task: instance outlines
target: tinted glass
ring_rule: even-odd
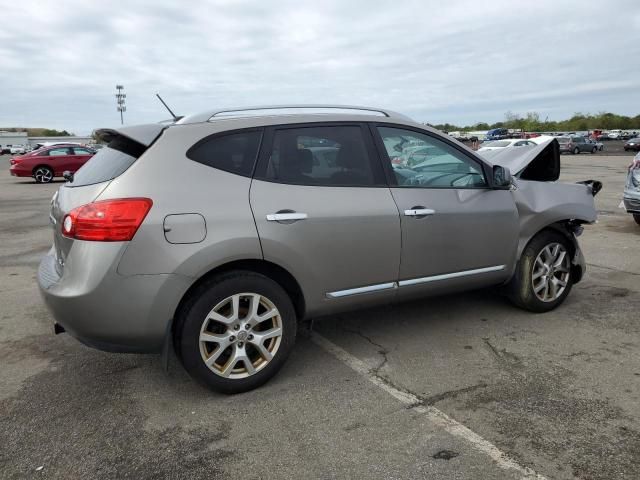
[[[245,176],[251,176],[260,145],[262,134],[262,130],[253,130],[219,136],[208,137],[191,147],[187,153],[187,157],[199,163],[215,168]]]
[[[374,172],[361,128],[357,126],[322,126],[276,130],[267,167],[266,178],[270,180],[294,184],[333,186],[368,186],[384,183]]]
[[[412,131],[390,127],[378,127],[379,131],[399,186],[430,188],[475,188],[487,186],[481,165],[446,143],[434,137]]]
[[[73,181],[67,186],[76,187],[99,183],[111,180],[120,175],[130,167],[145,150],[144,146],[133,141],[120,137],[116,137],[109,143],[107,147],[103,148],[93,156],[74,174]]]
[[[48,151],[48,155],[51,156],[58,156],[71,155],[72,153],[70,149],[68,148],[55,148],[57,149],[52,149]]]
[[[74,154],[77,155],[92,155],[93,153],[93,152],[83,148],[78,148],[74,147]]]

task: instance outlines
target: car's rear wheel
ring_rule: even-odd
[[[636,223],[640,225],[640,214],[633,214],[633,217]]]
[[[276,282],[260,274],[244,271],[233,271],[215,278],[198,287],[180,311],[176,333],[176,346],[186,370],[195,378],[213,390],[228,394],[244,392],[258,387],[275,375],[285,362],[295,342],[297,321],[294,307],[286,291]]]
[[[578,147],[575,147],[573,151],[573,154],[579,154],[580,152],[580,151]]]
[[[33,173],[33,177],[37,183],[50,183],[54,177],[54,173],[52,169],[48,167],[44,166],[40,166],[35,169]]]
[[[549,231],[544,231],[532,239],[524,250],[508,289],[511,301],[519,307],[535,312],[544,312],[552,310],[562,303],[570,292],[573,283],[571,273],[571,247],[567,239],[560,234]]]

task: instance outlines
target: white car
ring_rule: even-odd
[[[10,152],[12,155],[15,154],[25,154],[27,151],[24,145],[14,145],[10,147]]]
[[[488,142],[482,144],[481,148],[479,148],[479,152],[485,151],[496,150],[500,150],[505,148],[527,146],[534,146],[537,144],[531,140],[521,139],[507,139],[503,140],[496,140]]]

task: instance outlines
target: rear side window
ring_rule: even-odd
[[[360,126],[319,126],[315,127],[289,128],[276,130],[266,170],[265,179],[282,183],[325,186],[372,186],[384,183],[380,170],[375,168],[372,161]]]
[[[143,154],[146,149],[143,145],[121,136],[112,139],[106,147],[101,149],[92,157],[74,174],[73,181],[68,186],[74,187],[83,186],[109,181],[120,175],[125,171]]]
[[[244,176],[251,176],[260,146],[262,135],[262,130],[253,130],[221,135],[215,135],[201,140],[187,151],[187,157],[199,163],[218,169]]]

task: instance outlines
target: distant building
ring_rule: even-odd
[[[7,147],[15,145],[26,145],[28,142],[28,136],[27,132],[16,132],[0,131],[0,147]]]

